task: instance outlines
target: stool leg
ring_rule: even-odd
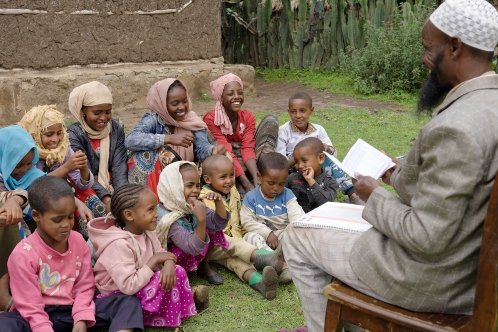
[[[341,318],[342,305],[336,302],[330,301],[330,299],[327,303],[327,306],[325,320],[324,332],[339,332],[341,331],[340,326]]]

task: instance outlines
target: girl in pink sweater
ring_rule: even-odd
[[[118,188],[114,193],[111,200],[111,211],[114,217],[103,217],[91,220],[88,225],[89,237],[94,247],[97,259],[94,269],[96,285],[102,297],[119,292],[131,295],[135,295],[141,300],[144,325],[151,326],[178,327],[183,320],[197,313],[192,293],[185,269],[176,264],[176,256],[163,249],[155,233],[157,222],[157,198],[148,187],[135,184],[129,184]]]
[[[74,222],[75,201],[72,190],[66,180],[55,177],[40,177],[32,183],[28,191],[28,198],[32,211],[32,215],[37,225],[36,231],[17,245],[8,260],[8,269],[10,277],[10,286],[14,303],[11,312],[0,314],[0,324],[2,332],[43,332],[62,331],[85,332],[89,326],[110,326],[108,331],[130,331],[143,328],[142,316],[140,310],[140,302],[134,297],[123,294],[116,294],[106,299],[94,299],[94,280],[89,249],[83,237],[72,229]]]

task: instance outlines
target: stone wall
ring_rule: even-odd
[[[112,90],[114,102],[112,111],[127,124],[136,122],[146,109],[145,98],[149,88],[157,81],[167,77],[173,77],[178,78],[185,82],[193,99],[210,97],[209,82],[228,72],[233,72],[240,76],[244,82],[244,89],[249,93],[254,93],[254,68],[246,65],[225,65],[222,57],[209,60],[185,61],[158,63],[75,66],[45,70],[6,70],[0,71],[0,127],[15,123],[32,107],[41,104],[56,104],[59,109],[68,115],[68,95],[74,87],[93,80],[97,80],[108,86]],[[207,110],[193,110],[201,113]],[[71,122],[75,120],[68,116]]]
[[[86,0],[82,1],[54,0],[0,0],[0,34],[1,38],[0,57],[0,68],[30,68],[39,69],[61,67],[72,65],[109,64],[126,62],[141,63],[164,61],[210,59],[221,56],[220,0]]]

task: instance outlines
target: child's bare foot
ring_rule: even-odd
[[[261,275],[262,277],[260,282],[251,285],[250,282],[251,287],[261,293],[263,297],[269,300],[273,300],[276,296],[277,289],[278,285],[278,276],[276,270],[271,266],[266,266],[263,270]],[[253,273],[258,273],[257,271]]]
[[[203,311],[209,307],[209,291],[207,286],[203,285],[197,285],[199,286],[194,286],[192,289],[195,305],[198,312],[198,313]]]
[[[12,304],[12,298],[9,291],[9,277],[8,273],[5,273],[0,279],[0,311],[9,311],[10,308]]]

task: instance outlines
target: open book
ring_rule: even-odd
[[[365,176],[370,176],[376,179],[380,178],[386,171],[395,165],[389,157],[361,139],[358,139],[348,152],[345,157],[343,162],[341,162],[331,154],[325,153],[327,159],[328,158],[354,179],[354,173],[358,173]]]
[[[315,228],[325,228],[323,229],[335,228],[355,232],[364,232],[373,226],[370,224],[361,217],[364,206],[334,202],[328,202],[305,214],[301,219],[293,223],[296,227]]]

